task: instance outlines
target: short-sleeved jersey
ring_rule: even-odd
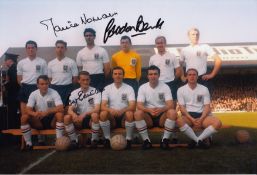
[[[60,96],[59,96],[58,92],[53,89],[49,88],[48,89],[47,93],[43,96],[41,94],[39,89],[36,90],[31,93],[28,100],[27,106],[33,108],[35,108],[36,111],[43,111],[41,112],[47,111],[47,110],[57,106],[63,104]]]
[[[78,52],[76,60],[77,64],[80,68],[81,65],[83,71],[87,71],[91,74],[98,74],[103,73],[104,65],[104,63],[108,63],[109,61],[109,57],[107,52],[104,48],[97,46],[95,46],[91,49],[87,48],[89,47],[84,47],[83,49]]]
[[[153,89],[150,85],[149,82],[147,82],[139,87],[137,102],[141,102],[145,104],[143,105],[148,108],[163,107],[166,105],[166,101],[173,100],[170,89],[165,83],[161,82],[159,82],[157,86]]]
[[[188,84],[186,84],[178,89],[177,96],[179,105],[185,106],[186,110],[189,112],[193,112],[202,113],[203,111],[204,105],[210,104],[210,95],[208,89],[204,86],[198,83],[195,89],[191,89]]]
[[[163,82],[169,82],[174,80],[175,78],[174,72],[176,68],[177,68],[180,66],[179,61],[174,54],[170,53],[171,52],[166,51],[164,55],[160,55],[159,53],[156,54],[151,57],[149,62],[149,66],[154,65],[158,67],[161,71],[160,72],[160,76],[159,80]]]
[[[48,63],[48,77],[51,78],[52,78],[51,84],[58,85],[67,85],[72,83],[72,77],[77,76],[78,76],[78,71],[76,62],[70,58],[66,57],[60,60],[59,60],[56,58]]]
[[[186,47],[181,50],[181,54],[180,61],[185,62],[186,64],[186,72],[189,68],[193,68],[197,70],[199,76],[205,74],[207,71],[207,58],[208,56],[212,57],[215,53],[209,45],[205,44],[199,44],[194,46],[190,45]]]
[[[28,58],[22,59],[22,60],[18,62],[17,69],[17,75],[21,75],[22,77],[21,83],[32,84],[36,84],[37,78],[41,75],[47,75],[47,64],[45,60],[41,58],[37,57],[36,58],[32,60]]]
[[[138,81],[141,77],[141,66],[142,68],[141,58],[139,54],[138,54],[134,51],[131,50],[127,53],[123,52],[125,51],[120,51],[116,53],[112,56],[112,67],[114,67],[119,66],[123,68],[125,72],[124,78],[137,79]]]
[[[72,92],[69,98],[69,104],[75,107],[77,113],[80,114],[84,113],[84,112],[93,110],[96,107],[94,106],[101,103],[101,93],[96,89],[92,87],[89,87],[87,91],[85,92],[80,88],[77,89]]]
[[[102,93],[102,101],[107,101],[108,107],[111,108],[119,110],[124,108],[127,107],[128,107],[129,102],[134,101],[135,101],[135,94],[133,88],[125,83],[122,83],[121,87],[117,88],[114,83],[112,83],[104,88],[104,90]]]

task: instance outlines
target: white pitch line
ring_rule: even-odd
[[[19,174],[25,174],[26,173],[34,167],[43,161],[56,152],[56,150],[53,151],[40,158],[35,162],[31,164],[20,172]]]

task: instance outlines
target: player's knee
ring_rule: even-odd
[[[108,119],[108,112],[106,111],[101,111],[100,116],[100,120],[103,121],[107,121]]]
[[[142,110],[138,110],[134,113],[134,117],[136,121],[138,121],[144,119],[144,112]]]
[[[167,118],[169,118],[171,120],[176,120],[177,118],[177,114],[175,110],[171,109],[167,111]]]
[[[72,123],[72,116],[70,115],[65,115],[64,118],[64,124],[67,125],[71,123]]]
[[[134,120],[133,113],[132,111],[127,111],[125,114],[125,120],[129,122],[132,122]]]
[[[221,128],[222,124],[222,123],[219,119],[215,119],[214,124],[213,122],[213,127],[217,130]]]
[[[91,121],[94,123],[98,123],[99,121],[99,115],[96,113],[92,113],[91,116]]]
[[[63,122],[64,118],[64,117],[63,113],[59,112],[58,111],[55,115],[57,121],[59,122]]]

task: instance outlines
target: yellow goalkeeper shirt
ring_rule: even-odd
[[[141,61],[141,57],[134,51],[131,50],[127,53],[123,51],[120,51],[112,55],[112,68],[118,66],[122,67],[124,69],[125,73],[124,78],[137,79],[137,81],[139,81],[141,77],[141,68],[142,64]]]

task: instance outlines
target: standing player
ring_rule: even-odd
[[[76,60],[79,70],[80,71],[82,70],[90,73],[90,77],[91,81],[90,86],[94,87],[101,91],[103,89],[105,81],[108,77],[110,72],[110,64],[109,57],[107,51],[103,48],[95,45],[94,41],[96,36],[96,32],[94,29],[90,28],[86,28],[84,31],[84,36],[87,44],[88,45],[78,52]]]
[[[25,58],[18,62],[17,69],[17,80],[18,82],[21,86],[18,98],[20,102],[21,115],[25,114],[26,104],[28,101],[29,96],[31,92],[37,89],[37,78],[41,75],[47,75],[47,64],[45,60],[36,56],[37,50],[37,43],[34,41],[27,41],[25,46],[26,48],[27,58]]]
[[[69,101],[68,115],[65,116],[64,119],[65,128],[72,142],[72,146],[73,148],[77,148],[78,144],[78,136],[76,133],[75,128],[79,129],[86,128],[90,128],[91,126],[92,134],[91,147],[96,149],[98,141],[99,140],[98,135],[100,127],[99,122],[99,115],[101,99],[101,93],[95,88],[89,86],[90,82],[90,76],[88,72],[86,71],[80,71],[78,77],[78,81],[81,87],[77,89],[72,92]]]
[[[149,66],[154,65],[158,67],[161,71],[159,81],[166,83],[170,88],[172,93],[172,96],[175,103],[177,99],[177,90],[178,86],[176,81],[176,77],[177,78],[181,76],[181,68],[178,60],[175,55],[166,50],[166,38],[163,36],[158,36],[155,40],[156,47],[158,51],[158,53],[154,55],[150,58],[149,65]]]
[[[131,148],[131,144],[132,136],[134,128],[134,119],[133,114],[135,110],[135,94],[133,88],[125,83],[123,83],[124,71],[121,67],[114,67],[112,70],[112,76],[114,83],[111,84],[105,87],[105,89],[102,94],[102,100],[100,118],[100,124],[104,134],[105,138],[105,146],[109,148],[110,142],[110,121],[113,128],[124,127],[126,128],[127,150]]]
[[[77,83],[78,70],[75,61],[65,56],[65,53],[67,49],[67,44],[66,42],[61,40],[57,40],[55,44],[56,48],[55,49],[57,58],[56,58],[48,63],[48,76],[50,79],[51,84],[51,88],[55,89],[58,92],[62,99],[64,106],[68,105],[68,100],[69,96],[73,89],[73,84],[71,83]]]
[[[198,71],[193,68],[188,68],[186,75],[188,83],[178,89],[178,103],[182,114],[182,118],[179,118],[177,122],[180,127],[180,130],[192,139],[192,142],[189,144],[190,148],[197,146],[201,148],[206,148],[210,147],[203,141],[207,138],[213,134],[217,132],[217,130],[221,128],[221,123],[219,119],[211,115],[210,100],[210,95],[208,89],[202,85],[197,83],[198,75]],[[190,127],[187,125],[189,125],[195,128],[200,129],[205,128],[198,138]]]
[[[199,40],[200,34],[199,30],[197,28],[193,28],[188,31],[188,36],[190,41],[190,45],[186,47],[181,50],[181,56],[180,58],[181,64],[185,63],[186,65],[186,71],[190,68],[194,68],[198,71],[199,75],[198,82],[199,83],[205,86],[210,90],[210,89],[208,81],[215,77],[221,67],[222,62],[220,57],[216,54],[215,53],[209,45],[205,44],[199,44]],[[207,73],[207,57],[211,57],[214,61],[214,65],[213,69],[211,73]],[[184,82],[185,80],[184,73],[183,72],[182,79]]]
[[[112,67],[116,67],[117,66],[122,67],[125,72],[123,82],[129,85],[134,89],[136,96],[137,96],[138,87],[138,83],[141,77],[141,67],[142,63],[141,62],[141,58],[139,54],[132,50],[131,49],[132,43],[130,37],[126,36],[122,36],[120,42],[121,47],[121,51],[117,52],[118,53],[113,54],[112,59]]]
[[[147,131],[147,127],[151,128],[152,127],[164,127],[164,132],[163,136],[161,140],[160,147],[163,149],[169,149],[169,138],[173,129],[174,129],[177,117],[176,111],[174,110],[174,106],[170,89],[166,84],[159,81],[160,73],[160,69],[156,66],[153,65],[148,68],[147,72],[147,76],[150,82],[144,84],[140,86],[138,94],[137,103],[137,110],[134,115],[136,127],[140,134],[144,142],[143,141],[142,149],[148,149],[152,147]]]
[[[63,104],[59,95],[54,89],[48,88],[49,84],[49,78],[45,75],[40,75],[37,79],[37,84],[38,90],[33,91],[30,95],[28,101],[26,109],[28,111],[24,114],[22,114],[21,121],[21,128],[26,144],[26,148],[24,149],[30,150],[32,149],[31,132],[31,128],[41,129],[45,129],[56,128],[56,137],[58,138],[63,136],[64,127],[63,120]]]

